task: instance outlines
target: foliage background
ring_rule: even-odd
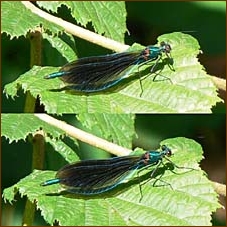
[[[208,73],[225,78],[225,69],[226,65],[225,54],[226,27],[225,20],[226,13],[225,2],[218,2],[126,2],[127,16],[127,25],[130,35],[126,35],[125,43],[130,44],[136,42],[148,45],[156,42],[156,37],[164,33],[175,31],[196,31],[190,34],[197,38],[200,42],[201,48],[206,51],[200,57],[201,62],[205,66]],[[159,116],[151,115],[137,115],[135,128],[139,136],[133,141],[134,147],[138,146],[148,150],[159,146],[159,142],[163,139],[178,136],[183,136],[194,139],[202,145],[205,152],[205,159],[202,163],[202,168],[207,172],[210,179],[219,182],[225,183],[225,114],[218,114],[214,115],[163,115]],[[2,142],[2,189],[10,186],[29,173],[31,169],[31,157],[32,145],[28,142],[21,141],[9,145],[3,137]],[[5,34],[2,34],[2,75],[8,75],[2,78],[2,87],[16,78],[21,74],[29,70],[30,54],[30,48],[28,40],[24,37],[17,39],[10,40]],[[16,225],[21,225],[21,217],[24,206],[23,200],[17,197],[18,201],[13,207],[7,205],[7,211],[3,206],[3,214],[8,222],[7,224]],[[84,41],[77,38],[77,42],[78,52],[86,56],[110,53],[109,51]],[[3,94],[2,99],[2,112],[23,112],[24,100],[23,94],[16,101],[8,100]],[[52,58],[51,51],[43,56],[44,65],[54,65],[58,66],[62,64],[63,58]],[[73,21],[67,8],[63,6],[59,10],[59,15],[69,21]],[[215,217],[214,221],[215,225],[225,225],[225,212]],[[45,224],[37,213],[36,225],[40,225]],[[216,112],[225,112],[225,105],[217,106]],[[63,118],[69,122],[73,119],[69,116]],[[47,48],[45,42],[43,48]],[[56,158],[58,165],[60,160]]]
[[[202,145],[204,152],[205,159],[201,162],[201,166],[208,174],[209,179],[217,182],[224,183],[225,181],[225,114],[207,115],[148,115],[136,115],[135,124],[135,128],[137,135],[132,142],[133,148],[140,147],[147,150],[157,148],[163,139],[181,136],[194,139]],[[14,184],[19,180],[27,175],[31,172],[32,146],[28,140],[24,141],[14,142],[10,145],[3,136],[2,141],[3,152],[2,155],[2,189],[10,186]],[[5,209],[3,206],[4,217],[7,218],[7,210],[9,215],[15,212],[12,219],[7,219],[12,224],[20,224],[23,207],[23,200],[17,197],[18,202],[14,203],[14,207],[11,207],[8,203]],[[65,162],[60,155],[56,154],[49,145],[46,144],[48,169],[56,170],[65,164]],[[217,212],[213,221],[217,224],[225,224],[225,210],[219,209],[223,214]],[[80,126],[73,115],[65,115],[58,118],[71,124]],[[88,153],[92,154],[92,147],[79,141],[80,152],[83,154]],[[44,224],[40,218],[38,211],[36,224]],[[107,157],[106,153],[101,152],[98,157]],[[221,203],[225,205],[224,198]],[[85,158],[90,158],[95,156],[88,156]],[[14,217],[18,215],[18,219]],[[10,208],[13,211],[9,212]]]
[[[146,46],[157,42],[157,37],[162,34],[177,31],[185,31],[199,40],[203,54],[199,56],[201,62],[205,67],[209,74],[225,78],[225,67],[226,63],[225,58],[225,2],[126,2],[127,18],[127,26],[129,33],[125,37],[125,43],[130,45],[135,42],[140,43]],[[8,83],[13,81],[20,75],[29,70],[30,56],[30,45],[28,41],[25,37],[21,37],[11,40],[4,34],[2,34],[2,75],[4,75],[2,82],[2,88]],[[111,53],[113,52],[87,42],[76,37],[76,49],[80,57]],[[51,48],[47,41],[43,41],[43,48],[42,65],[60,66],[66,63],[62,56],[60,56],[54,48]],[[2,103],[2,108],[3,112],[23,112],[25,97],[23,94],[19,94],[19,98],[16,98],[16,102],[8,99],[3,94]],[[59,16],[70,22],[75,23],[75,20],[71,17],[69,9],[63,5],[59,10]],[[214,108],[213,112],[225,112],[225,105],[220,103]],[[86,28],[93,30],[90,22]],[[225,99],[225,95],[221,93],[222,98]]]

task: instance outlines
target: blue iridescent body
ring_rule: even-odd
[[[152,61],[156,60],[156,65],[164,52],[170,60],[171,46],[167,43],[161,42],[160,46],[150,46],[146,47],[143,51],[125,52],[106,55],[81,58],[75,61],[69,63],[65,65],[57,72],[51,74],[44,77],[46,79],[50,79],[58,77],[62,80],[68,84],[67,88],[77,91],[89,93],[90,92],[96,92],[105,90],[114,86],[124,79],[127,78],[134,69],[134,67],[129,66],[137,66]]]
[[[141,156],[128,156],[116,157],[108,159],[92,160],[85,160],[66,165],[59,170],[56,175],[55,179],[48,180],[42,183],[41,186],[46,186],[58,183],[62,184],[69,192],[77,194],[91,195],[98,194],[108,191],[114,188],[132,176],[135,172],[137,170],[161,163],[163,158],[170,157],[172,154],[171,150],[166,146],[162,144],[161,151],[149,151],[145,153]]]

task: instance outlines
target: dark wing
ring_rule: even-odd
[[[75,193],[86,194],[94,194],[103,192],[115,187],[119,184],[128,176],[129,172],[133,171],[133,170],[137,169],[139,160],[140,160],[140,156],[124,156],[122,157],[118,157],[110,159],[92,160],[86,160],[67,165],[58,171],[56,178],[60,178],[60,183],[64,185],[68,190]]]

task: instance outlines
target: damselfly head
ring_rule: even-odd
[[[160,43],[161,48],[162,47],[164,52],[166,53],[170,53],[172,49],[170,45],[170,44],[167,43],[163,41]]]
[[[162,145],[161,148],[164,153],[165,151],[165,155],[169,157],[172,156],[172,152],[170,148],[169,149],[166,145]]]

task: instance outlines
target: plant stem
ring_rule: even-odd
[[[31,69],[34,65],[41,65],[41,47],[42,41],[41,28],[37,28],[37,30],[33,32],[29,33],[28,37],[30,40],[30,46],[31,44],[30,53],[30,65]],[[36,98],[33,97],[29,91],[26,92],[26,97],[24,111],[26,113],[34,113],[35,111],[36,102]]]
[[[33,152],[32,169],[43,169],[44,159],[45,143],[43,130],[36,132],[32,139],[33,147]],[[31,226],[34,220],[36,205],[34,202],[27,199],[26,202],[25,209],[22,222],[22,225]]]

